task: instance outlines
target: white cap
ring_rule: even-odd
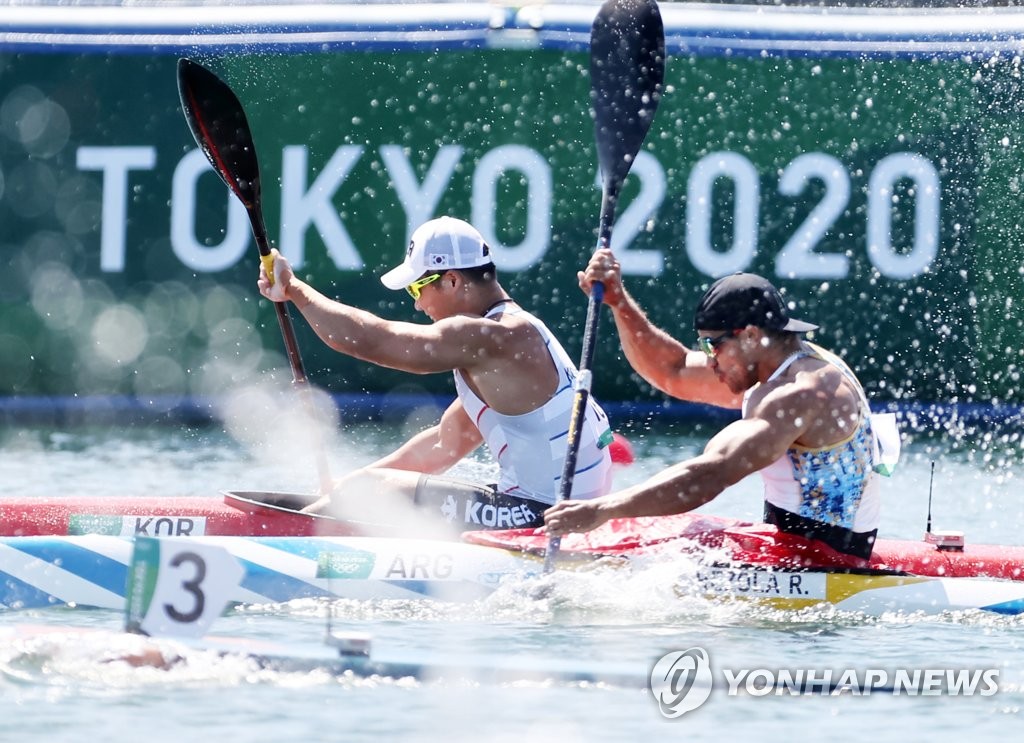
[[[492,262],[489,249],[480,233],[465,221],[445,216],[424,223],[413,233],[404,262],[381,277],[382,283],[391,290],[403,289],[430,271],[441,272],[454,269],[463,269],[483,266]]]

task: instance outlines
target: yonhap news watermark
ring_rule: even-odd
[[[994,668],[982,669],[950,668],[850,668],[842,669],[816,668],[714,667],[707,651],[699,646],[667,653],[655,662],[650,672],[650,689],[662,715],[670,719],[677,718],[704,705],[714,690],[733,696],[765,697],[772,696],[820,696],[886,694],[897,696],[992,696],[999,692],[999,670]]]

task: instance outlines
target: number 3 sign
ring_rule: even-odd
[[[137,537],[126,586],[126,631],[155,636],[199,637],[203,635],[224,609],[246,572],[235,558],[222,547],[197,542],[193,539]]]

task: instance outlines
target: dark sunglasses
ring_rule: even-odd
[[[698,337],[698,348],[705,353],[708,357],[713,358],[717,355],[717,346],[729,338],[735,336],[735,331],[728,331],[720,335],[713,337]]]

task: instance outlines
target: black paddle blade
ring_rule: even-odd
[[[183,58],[178,61],[177,73],[179,94],[185,116],[193,136],[217,173],[247,209],[257,208],[260,201],[259,165],[251,133],[243,107],[233,91],[212,72],[195,62]]]
[[[592,108],[595,121],[595,134],[601,171],[606,187],[611,183],[617,187],[625,178],[649,130],[662,93],[665,65],[665,44],[662,18],[655,0],[607,0],[601,7],[592,26],[590,67]]]

